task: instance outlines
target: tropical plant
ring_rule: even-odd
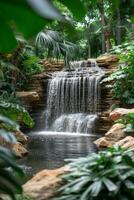
[[[124,130],[125,132],[131,134],[129,133],[134,133],[134,113],[129,113],[127,114],[122,116],[122,117],[115,121],[116,123],[120,123],[125,125],[125,129]]]
[[[6,194],[8,195],[14,200],[16,199],[15,194],[21,194],[22,192],[22,188],[20,182],[20,178],[24,175],[21,169],[15,163],[15,157],[12,152],[6,149],[7,148],[0,147],[0,184],[0,193]]]
[[[30,78],[31,76],[32,75],[40,73],[44,70],[43,69],[41,65],[42,64],[39,64],[40,59],[36,56],[34,55],[24,54],[23,56],[22,67],[22,71],[25,75],[25,76]]]
[[[47,48],[47,56],[50,57],[56,58],[59,59],[62,55],[63,59],[64,57],[65,63],[67,63],[71,60],[74,59],[78,52],[78,46],[73,43],[70,42],[63,39],[59,33],[55,31],[50,30],[47,30],[39,32],[36,38],[36,45],[38,48],[39,49],[46,50]]]
[[[11,119],[12,120],[20,122],[22,122],[27,125],[27,126],[32,127],[34,126],[34,122],[32,118],[31,118],[29,114],[24,107],[20,106],[20,105],[15,103],[11,103],[7,101],[2,100],[1,102],[0,100],[0,114],[1,114]]]
[[[66,175],[62,176],[64,186],[59,189],[59,196],[54,200],[90,200],[106,200],[110,199],[111,200],[115,199],[122,200],[132,200],[134,195],[134,149],[128,150],[126,151],[118,147],[112,147],[105,151],[101,151],[98,153],[94,153],[85,158],[81,158],[73,160],[69,160],[72,162],[69,165],[70,171]]]
[[[3,148],[1,145],[0,148],[0,189],[0,193],[6,194],[8,195],[14,200],[16,199],[15,194],[21,194],[22,192],[22,188],[20,183],[20,179],[22,179],[23,174],[24,176],[22,169],[19,168],[15,162],[16,158],[12,151],[8,150],[9,149],[4,148],[5,143],[7,144],[16,143],[16,139],[11,132],[10,132],[6,130],[15,131],[19,129],[19,128],[18,124],[10,119],[4,116],[0,115],[0,140],[5,142],[3,142]]]
[[[134,41],[133,40],[130,42],[125,42],[119,45],[113,46],[111,50],[109,50],[109,53],[112,54],[119,54],[117,55],[125,54],[125,55],[129,53],[130,51],[134,51]]]
[[[1,12],[1,16],[0,20],[1,20],[0,42],[0,52],[6,52],[10,51],[16,47],[17,45],[17,40],[16,42],[14,31],[16,30],[21,32],[26,39],[28,39],[37,34],[40,30],[44,28],[44,26],[51,22],[51,20],[60,20],[66,23],[66,21],[64,17],[54,5],[53,2],[45,0],[36,1],[32,0],[24,1],[12,0],[12,2],[9,0],[1,0],[0,3]],[[68,7],[76,18],[80,20],[84,17],[85,13],[85,9],[83,5],[80,0],[74,0],[73,2],[69,2],[65,0],[57,0],[60,2],[64,5]],[[81,9],[81,12],[77,11]],[[8,37],[8,42],[7,40]]]
[[[20,195],[19,194],[16,198],[18,199],[16,200],[34,200],[31,198],[26,196]]]
[[[118,70],[110,75],[109,77],[104,79],[102,82],[102,83],[106,82],[110,82],[111,83],[107,86],[109,87],[109,85],[112,89],[113,98],[118,99],[119,99],[121,103],[126,104],[134,104],[134,92],[133,88],[134,82],[134,61],[133,59],[134,55],[134,51],[130,51],[125,55],[122,54],[121,58],[121,62],[123,62]]]

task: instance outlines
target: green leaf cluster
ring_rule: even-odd
[[[26,52],[23,56],[23,60],[25,61],[22,61],[22,70],[21,70],[25,75],[25,76],[30,78],[32,74],[33,75],[38,74],[42,72],[43,70],[42,66],[40,65],[42,64],[39,64],[40,59],[36,56],[34,55],[26,54]]]
[[[127,114],[122,116],[122,117],[115,121],[116,123],[120,123],[125,125],[125,127],[124,131],[127,133],[131,134],[132,133],[133,135],[134,131],[134,113],[132,112],[133,113],[129,113]]]
[[[120,67],[116,72],[112,73],[109,77],[104,79],[102,82],[103,83],[110,82],[110,84],[108,84],[108,88],[110,86],[112,89],[113,98],[120,100],[121,103],[124,104],[134,104],[134,88],[133,90],[134,82],[134,58],[133,60],[134,55],[134,51],[129,51],[128,53],[124,55],[122,53],[120,57],[122,59],[120,60],[122,63]]]
[[[14,103],[11,103],[7,101],[2,100],[4,101],[0,101],[0,113],[5,116],[11,119],[12,120],[20,122],[22,122],[26,125],[30,127],[33,127],[34,126],[34,122],[32,118],[30,116],[26,109],[18,104]]]
[[[109,52],[109,53],[114,54],[118,54],[118,55],[122,54],[126,55],[127,54],[131,51],[134,51],[134,41],[133,40],[130,42],[126,42],[120,45],[117,45],[112,48]]]
[[[78,53],[79,50],[77,45],[71,42],[64,40],[63,36],[61,36],[59,32],[50,30],[47,30],[39,32],[36,38],[36,45],[38,49],[47,50],[47,57],[50,57],[54,58],[59,59],[62,57],[63,59],[64,57],[65,63],[67,63],[71,60],[75,58]]]
[[[53,4],[52,1],[43,0],[39,1],[29,0],[11,0],[13,1],[7,0],[1,0],[0,3],[0,19],[1,23],[0,40],[0,52],[8,52],[12,50],[17,47],[17,42],[15,36],[14,37],[14,32],[21,32],[26,39],[28,39],[35,35],[41,30],[52,20],[57,20],[66,21],[64,17],[59,11]],[[80,0],[74,0],[73,2],[68,0],[64,1],[65,0],[58,0],[59,2],[63,4],[70,9],[74,16],[79,20],[81,20],[85,15],[85,9],[83,5]],[[78,12],[80,8],[81,12]]]
[[[22,189],[20,181],[24,175],[22,169],[21,170],[15,162],[16,158],[12,151],[0,146],[0,187],[0,193],[8,195],[14,200],[16,199],[16,194],[20,194],[22,193]],[[0,115],[0,140],[3,141],[3,145],[2,143],[3,147],[5,142],[6,146],[8,144],[12,144],[16,143],[16,139],[11,132],[10,132],[7,130],[14,131],[18,130],[19,127],[17,123],[6,117],[2,115]]]
[[[60,188],[58,197],[53,199],[56,200],[95,200],[111,200],[115,199],[122,200],[132,200],[134,195],[134,149],[128,150],[126,151],[118,147],[112,147],[105,151],[101,151],[98,153],[94,153],[85,158],[81,158],[73,160],[68,160],[72,162],[69,164],[70,172],[63,176],[64,186]]]
[[[0,193],[7,194],[14,200],[16,200],[15,194],[21,194],[22,192],[22,188],[20,182],[20,180],[23,176],[24,175],[22,170],[15,164],[15,157],[12,152],[2,147],[0,147],[0,184]]]

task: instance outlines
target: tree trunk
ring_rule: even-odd
[[[121,10],[117,9],[117,45],[121,44],[121,20],[120,11]]]

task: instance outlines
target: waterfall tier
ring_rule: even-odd
[[[53,73],[52,79],[50,81],[49,79],[48,88],[47,111],[46,112],[46,127],[49,128],[51,127],[52,130],[62,132],[60,131],[76,132],[85,133],[92,132],[93,127],[93,123],[96,119],[96,115],[99,111],[100,91],[100,81],[103,75],[103,71],[98,67],[95,61],[76,61],[70,63],[70,71],[65,70],[60,72]]]
[[[53,125],[52,126],[52,130],[58,132],[65,132],[86,133],[93,133],[95,129],[95,120],[97,120],[97,115],[90,115],[79,113],[75,114],[66,114],[62,115],[54,121]]]

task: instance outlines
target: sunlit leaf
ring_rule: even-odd
[[[73,13],[73,14],[76,19],[81,20],[83,19],[86,13],[86,9],[84,8],[83,3],[79,0],[58,0],[70,9],[69,10]]]

